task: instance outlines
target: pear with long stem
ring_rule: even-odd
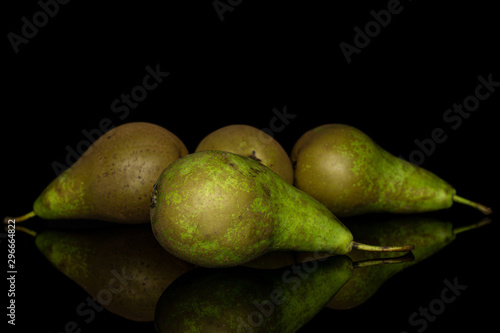
[[[376,212],[409,213],[425,212],[451,207],[454,202],[474,207],[486,215],[491,214],[491,208],[457,195],[455,189],[445,181],[429,171],[395,156],[384,150],[365,134],[354,127],[342,124],[327,124],[312,129],[301,136],[294,146],[291,155],[294,166],[294,185],[322,203],[338,217],[359,215]]]
[[[179,159],[167,167],[158,178],[152,198],[151,219],[152,228],[157,240],[167,251],[184,260],[199,266],[210,267],[224,267],[241,265],[272,251],[326,251],[336,254],[347,254],[353,249],[388,252],[399,251],[404,252],[413,250],[413,245],[395,246],[391,245],[373,246],[354,241],[351,233],[327,208],[311,197],[288,183],[270,169],[253,159],[227,152],[217,151],[205,151],[192,154]]]

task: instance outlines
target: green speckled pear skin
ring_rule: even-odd
[[[157,304],[155,315],[155,326],[159,333],[170,332],[275,332],[282,333],[295,332],[317,314],[335,294],[351,277],[353,269],[352,261],[346,256],[336,256],[320,262],[308,262],[307,266],[295,265],[280,269],[264,270],[241,267],[215,269],[197,268],[178,278],[164,291]]]
[[[179,159],[167,167],[158,179],[152,199],[151,224],[155,237],[165,249],[180,258],[199,266],[210,267],[224,267],[240,265],[259,257],[268,252],[277,250],[306,251],[324,251],[340,254],[348,253],[352,247],[352,234],[328,209],[311,197],[288,183],[270,169],[253,159],[223,151],[205,151],[192,154]]]
[[[58,231],[44,230],[36,236],[35,241],[37,247],[53,266],[79,285],[104,307],[115,314],[134,321],[153,321],[156,302],[165,288],[179,276],[190,270],[193,266],[178,259],[162,249],[155,239],[149,227],[145,225],[138,226],[119,226],[98,230]]]
[[[294,164],[294,185],[315,198],[327,207],[338,217],[351,216],[376,212],[413,213],[431,211],[451,207],[456,190],[435,174],[388,153],[362,132],[350,126],[341,124],[330,124],[317,127],[305,133],[296,143],[291,154],[291,159]]]
[[[452,223],[426,217],[402,217],[384,221],[358,221],[346,224],[358,240],[375,244],[382,244],[396,240],[410,243],[416,245],[413,253],[415,260],[411,262],[394,265],[377,265],[355,270],[351,279],[328,304],[327,306],[334,309],[350,309],[360,305],[372,297],[383,284],[395,274],[426,259],[436,253],[449,244],[455,239]],[[354,261],[393,256],[384,254],[375,255],[365,251],[354,250],[347,255]]]
[[[36,215],[45,219],[91,219],[128,224],[149,222],[149,205],[153,186],[163,169],[176,159],[188,154],[186,147],[174,134],[164,128],[154,124],[137,122],[125,124],[112,129],[96,140],[88,150],[71,166],[50,183],[36,200],[33,209]]]
[[[218,129],[211,133],[201,140],[195,151],[218,150],[225,151],[253,158],[257,160],[271,169],[279,175],[286,181],[291,184],[293,183],[293,168],[289,156],[283,148],[274,138],[263,131],[252,126],[235,124],[226,126]]]

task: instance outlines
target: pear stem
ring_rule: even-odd
[[[398,263],[411,262],[415,260],[415,255],[411,252],[409,252],[405,254],[406,255],[396,257],[386,258],[380,258],[370,259],[358,261],[353,263],[353,267],[355,268],[371,266],[382,264],[394,264]]]
[[[352,248],[360,250],[376,252],[406,252],[413,251],[414,247],[414,245],[392,246],[379,246],[369,245],[352,241],[351,244],[352,244]]]
[[[36,214],[34,211],[32,211],[28,213],[19,217],[11,218],[13,217],[5,217],[3,222],[5,223],[3,224],[8,224],[8,221],[11,220],[15,220],[16,223],[24,221],[37,215]]]
[[[478,228],[488,224],[491,222],[491,218],[483,218],[482,220],[477,223],[460,227],[454,228],[453,230],[453,234],[455,234],[455,235],[469,230]]]
[[[16,231],[20,231],[30,235],[34,237],[36,237],[38,233],[33,230],[20,226],[16,226],[15,229]],[[8,226],[7,225],[4,229],[7,231]]]
[[[472,201],[456,195],[453,196],[453,201],[473,207],[479,210],[484,214],[486,215],[490,215],[492,213],[492,209],[484,205]]]

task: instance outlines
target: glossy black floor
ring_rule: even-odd
[[[37,196],[57,174],[57,168],[73,163],[72,152],[85,149],[85,141],[110,127],[137,120],[157,123],[178,135],[192,153],[203,136],[224,125],[242,123],[269,130],[288,153],[302,133],[324,123],[345,123],[363,130],[389,152],[420,164],[448,181],[463,196],[491,206],[496,211],[498,178],[496,133],[500,88],[498,41],[499,22],[492,4],[468,3],[437,5],[430,1],[339,1],[327,6],[322,2],[253,1],[155,2],[137,2],[108,5],[74,1],[39,1],[22,5],[4,4],[4,67],[2,138],[2,214],[16,216],[28,212]],[[349,311],[321,310],[300,332],[346,331],[423,332],[452,332],[462,327],[482,332],[496,324],[493,307],[498,297],[496,269],[498,227],[493,213],[491,225],[463,235],[439,253],[393,277],[365,304]],[[4,283],[4,309],[15,298],[15,326],[8,325],[11,331],[68,332],[98,332],[103,331],[154,332],[154,324],[131,322],[104,310],[87,323],[74,311],[88,296],[81,288],[50,265],[37,250],[30,236],[17,232],[15,240],[15,296],[7,296],[11,283]],[[461,226],[479,221],[483,216],[472,208],[456,206],[429,215]],[[451,303],[439,302],[444,288],[455,281],[468,287]],[[74,227],[71,221],[49,222],[35,218],[25,224],[37,230]],[[2,238],[2,254],[7,278],[7,240]],[[101,225],[97,222],[89,222],[90,227]]]

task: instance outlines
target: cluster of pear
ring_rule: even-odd
[[[295,144],[290,157],[276,140],[262,131],[248,125],[232,125],[221,128],[205,137],[191,155],[178,137],[164,128],[150,123],[130,123],[116,127],[99,138],[78,161],[49,184],[33,204],[33,211],[15,220],[19,222],[35,216],[46,219],[90,219],[127,224],[151,224],[82,231],[48,230],[36,233],[20,227],[35,236],[36,245],[52,264],[97,299],[100,291],[108,287],[112,271],[127,272],[127,284],[105,308],[130,320],[154,321],[158,332],[234,331],[295,332],[325,306],[335,309],[353,308],[369,299],[385,281],[397,272],[428,257],[452,241],[457,233],[489,223],[489,218],[470,226],[454,229],[452,224],[416,215],[404,217],[397,215],[390,221],[352,221],[344,223],[337,218],[378,212],[401,213],[417,213],[449,208],[454,201],[472,206],[487,214],[492,213],[490,208],[458,196],[454,188],[431,172],[391,155],[362,132],[348,125],[334,124],[320,126],[305,133]],[[384,252],[402,252],[394,257]]]

